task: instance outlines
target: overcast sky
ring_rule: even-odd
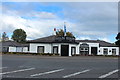
[[[115,38],[118,32],[118,3],[116,2],[70,2],[51,2],[47,3],[39,2],[5,2],[3,3],[2,4],[2,12],[0,18],[0,22],[2,22],[2,29],[0,29],[0,33],[6,32],[9,36],[10,38],[11,36],[13,31],[20,28],[25,30],[27,34],[27,39],[34,39],[46,36],[52,35],[54,32],[53,33],[54,28],[59,29],[63,29],[64,22],[66,22],[67,30],[67,31],[71,32],[75,35],[76,39],[83,39],[98,40],[96,39],[104,40],[110,42],[115,42]]]

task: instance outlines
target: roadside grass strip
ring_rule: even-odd
[[[87,70],[86,70],[79,72],[74,73],[69,75],[63,76],[63,78],[66,78],[74,76],[80,74],[90,71],[88,68]]]
[[[100,78],[106,78],[106,77],[111,75],[119,71],[118,69],[115,70],[110,72],[99,77]]]
[[[35,69],[36,68],[27,68],[29,69],[24,69],[18,70],[7,72],[0,73],[0,75],[2,75],[12,73],[20,72],[27,71]]]
[[[59,69],[51,71],[41,73],[30,75],[31,77],[43,75],[49,74],[57,72],[64,70],[65,69]]]

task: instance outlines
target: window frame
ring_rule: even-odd
[[[42,52],[39,52],[39,47],[42,47],[43,48],[43,52],[42,53],[44,53],[45,49],[45,47],[43,46],[37,46],[37,53],[40,53]]]
[[[114,47],[112,50],[112,55],[116,55],[116,49]],[[113,53],[114,50],[115,53]]]
[[[71,55],[75,55],[76,53],[76,47],[71,47],[71,51]],[[72,50],[74,49],[74,53],[72,53],[73,51]]]
[[[58,54],[58,46],[53,46],[53,52],[52,50],[53,54]],[[57,48],[57,53],[54,53],[54,49]]]
[[[103,48],[103,53],[104,55],[108,55],[108,48]]]
[[[16,47],[16,52],[23,52],[23,47]],[[20,49],[22,50],[19,50]]]

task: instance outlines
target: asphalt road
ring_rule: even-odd
[[[63,57],[45,56],[41,56],[23,55],[2,55],[2,67],[0,69],[3,71],[0,74],[4,78],[118,78],[118,71],[119,73],[118,66],[118,58],[112,57],[99,57],[89,56],[91,57],[86,56],[72,57]]]

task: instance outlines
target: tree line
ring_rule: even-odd
[[[13,32],[11,39],[14,41],[15,41],[19,43],[25,43],[26,41],[27,34],[26,33],[23,29],[15,29]],[[3,32],[2,36],[2,40],[1,38],[2,42],[9,40],[8,36],[7,36],[6,32]]]

